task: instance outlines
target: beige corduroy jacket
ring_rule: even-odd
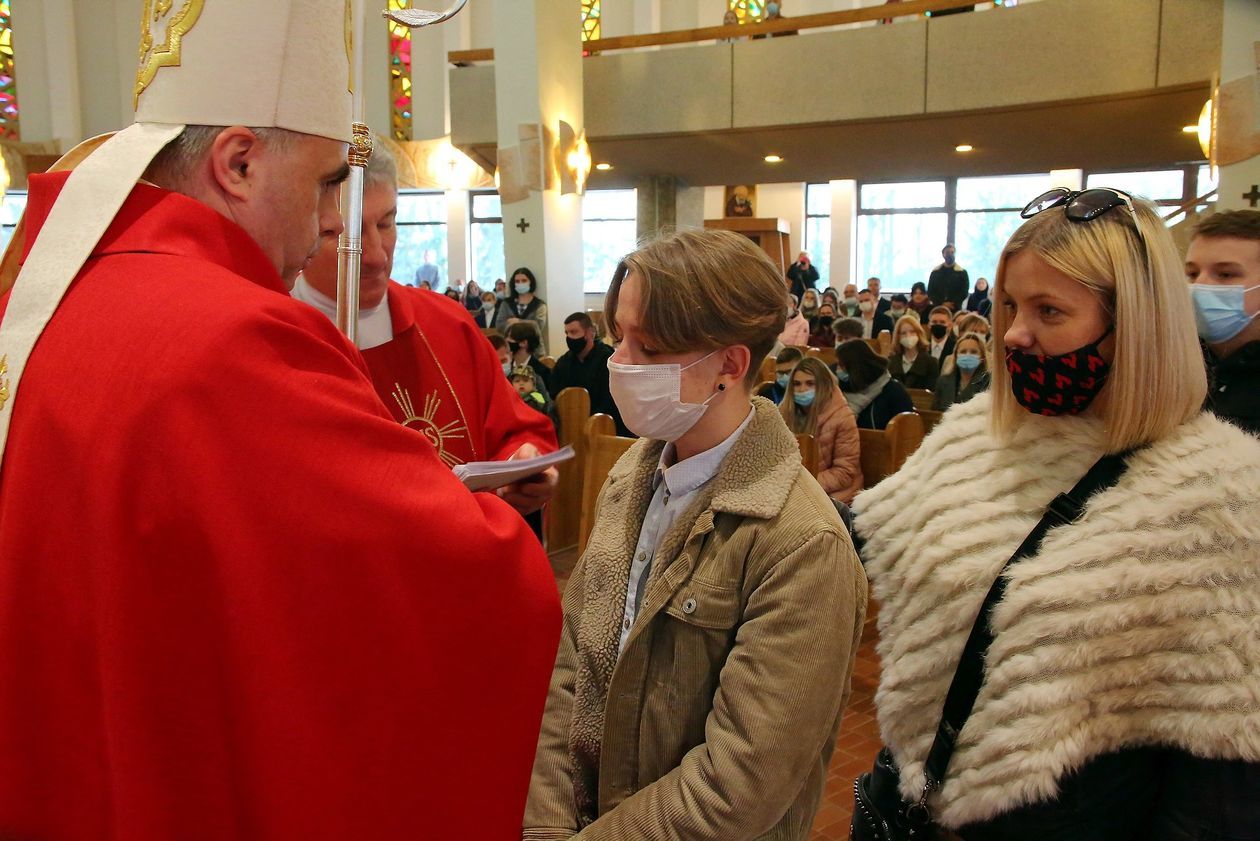
[[[565,590],[563,635],[547,704],[523,830],[523,839],[696,839],[788,841],[807,838],[820,799],[851,676],[866,605],[867,582],[849,538],[828,497],[801,464],[797,445],[772,403],[754,397],[755,415],[711,482],[663,538],[647,584],[644,601],[620,659],[616,654],[631,558],[649,501],[663,442],[641,440],[616,464],[601,492],[590,542]]]

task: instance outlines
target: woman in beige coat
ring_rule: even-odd
[[[615,273],[605,303],[610,332],[621,342],[609,365],[611,390],[627,425],[642,437],[613,468],[598,498],[593,534],[564,591],[564,628],[543,723],[523,830],[524,840],[806,841],[822,794],[851,675],[865,609],[865,575],[832,502],[801,463],[796,441],[771,402],[750,396],[758,368],[784,324],[783,289],[778,269],[748,239],[727,231],[695,230],[673,234],[626,257]]]
[[[789,429],[796,434],[808,434],[814,437],[818,450],[817,481],[833,499],[849,504],[863,485],[860,458],[860,438],[855,417],[829,368],[819,359],[809,357],[801,360],[791,375],[790,400],[787,394],[779,407]]]

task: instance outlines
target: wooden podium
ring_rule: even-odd
[[[777,218],[751,218],[730,217],[719,219],[709,219],[704,221],[704,228],[709,229],[719,229],[733,231],[748,237],[763,250],[784,274],[793,260],[789,252],[790,225],[786,220]]]

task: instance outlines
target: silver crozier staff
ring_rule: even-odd
[[[342,196],[344,212],[344,229],[339,241],[338,260],[336,326],[357,346],[362,243],[362,219],[364,174],[372,153],[373,141],[369,127],[365,123],[362,92],[363,66],[362,54],[363,20],[359,4],[355,1],[353,11],[353,71],[360,83],[354,85],[352,140],[348,156],[350,170]],[[404,9],[381,12],[383,16],[394,23],[413,29],[442,23],[456,15],[466,4],[468,0],[458,0],[443,12],[432,12],[420,9]]]

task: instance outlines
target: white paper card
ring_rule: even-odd
[[[575,452],[572,446],[566,446],[558,451],[529,459],[497,461],[473,462],[454,466],[453,472],[471,491],[499,488],[537,474],[552,466],[560,464],[574,457]]]

